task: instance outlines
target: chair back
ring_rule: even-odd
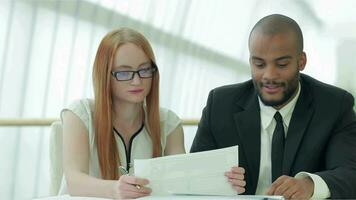
[[[63,140],[62,135],[62,126],[61,121],[56,121],[51,124],[50,131],[49,151],[50,155],[50,195],[56,195],[58,194],[62,179],[63,174],[62,157],[62,146]]]

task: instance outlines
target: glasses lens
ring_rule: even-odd
[[[154,71],[152,67],[148,68],[147,68],[139,70],[138,72],[140,76],[141,77],[145,78],[152,77],[153,73],[153,71]]]
[[[121,71],[116,72],[116,79],[119,80],[130,80],[132,76],[133,72],[125,71]]]

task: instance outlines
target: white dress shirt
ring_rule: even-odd
[[[263,104],[259,97],[260,112],[261,122],[261,142],[260,165],[260,169],[257,187],[256,191],[256,195],[265,195],[271,185],[272,180],[271,167],[271,148],[273,133],[276,126],[276,122],[274,118],[275,112],[279,111],[283,119],[283,123],[285,132],[285,137],[287,137],[288,129],[291,118],[297,101],[300,94],[301,87],[299,82],[297,93],[295,97],[287,104],[279,110],[277,110],[271,106],[267,106]],[[305,172],[299,172],[294,178],[303,178],[309,176],[313,180],[314,184],[314,192],[312,198],[326,198],[330,197],[330,192],[328,187],[324,180],[318,175]]]

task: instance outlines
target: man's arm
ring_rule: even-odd
[[[218,148],[216,142],[215,138],[213,134],[213,129],[212,124],[214,121],[211,115],[213,107],[214,97],[214,89],[209,94],[207,104],[203,110],[202,116],[198,126],[198,129],[196,134],[192,145],[190,151],[191,153],[195,152],[204,151],[210,150]],[[230,171],[225,172],[225,177],[226,175],[227,180],[236,191],[239,194],[244,193],[246,189],[245,188],[246,184],[245,177],[245,169],[237,165],[232,167]]]
[[[307,199],[311,197],[314,198],[325,198],[329,197],[333,198],[356,198],[356,191],[354,186],[356,185],[356,116],[353,107],[354,98],[350,94],[345,93],[343,98],[339,103],[340,106],[339,113],[335,113],[337,120],[335,121],[333,131],[329,140],[325,154],[325,160],[321,161],[325,163],[325,171],[317,172],[313,174],[302,172],[298,173],[295,177],[283,176],[279,177],[271,186],[267,194],[272,195],[282,195],[286,198],[298,198]]]
[[[207,104],[203,110],[202,116],[199,123],[197,132],[194,139],[191,147],[190,152],[196,152],[209,150],[216,149],[216,142],[214,137],[212,133],[211,124],[211,112],[210,114],[213,105],[214,91],[213,89],[209,94],[207,102]]]
[[[333,131],[329,140],[325,154],[325,171],[316,172],[314,174],[303,172],[298,173],[295,177],[283,176],[279,177],[271,186],[271,187],[267,193],[269,195],[282,195],[286,198],[296,198],[309,199],[310,197],[315,198],[326,198],[331,197],[332,199],[347,198],[356,198],[356,192],[355,188],[356,182],[356,117],[355,112],[353,109],[354,100],[352,96],[345,92],[343,98],[339,103],[340,107],[335,120]]]
[[[353,109],[354,99],[349,93],[345,93],[343,100],[340,103],[340,112],[338,116],[338,119],[335,124],[334,132],[327,148],[325,159],[326,171],[323,171],[315,173],[321,177],[327,184],[330,190],[331,198],[356,198],[356,192],[355,188],[356,182],[356,115]]]

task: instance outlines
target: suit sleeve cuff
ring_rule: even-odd
[[[314,190],[313,194],[311,198],[314,199],[329,198],[330,196],[330,191],[325,181],[319,176],[318,175],[305,172],[299,172],[299,173],[295,175],[295,178],[299,179],[307,177],[310,177],[312,180],[314,184]]]

